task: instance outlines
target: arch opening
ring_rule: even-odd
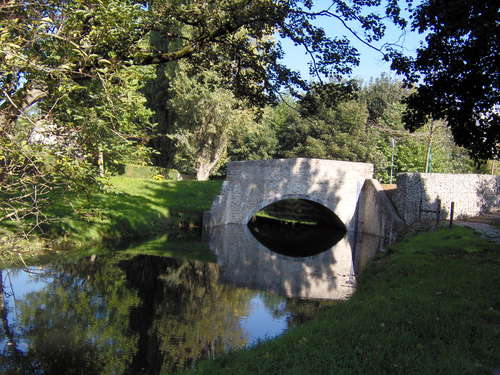
[[[346,230],[345,226],[335,213],[326,207],[316,202],[310,200],[293,198],[278,201],[268,205],[255,213],[248,222],[250,231],[256,239],[269,249],[281,254],[294,257],[304,257],[318,254],[331,248],[344,237]]]

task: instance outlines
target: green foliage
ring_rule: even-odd
[[[302,103],[293,103],[292,106],[299,106],[297,110],[290,108],[286,111],[286,115],[279,115],[280,124],[274,124],[279,144],[277,155],[281,157],[311,157],[353,161],[373,162],[378,169],[385,167],[385,160],[384,156],[377,147],[378,135],[375,130],[367,126],[368,112],[363,102],[351,99],[345,101],[345,96],[341,95],[337,100],[332,99],[332,105],[314,106],[317,110],[313,115],[310,108],[305,111],[301,111]],[[308,97],[307,102],[309,107],[312,98]],[[284,112],[283,107],[278,110]]]
[[[78,147],[78,152],[91,161],[97,164],[98,153],[102,153],[106,169],[115,170],[119,165],[131,162],[144,161],[148,160],[150,151],[144,145],[147,135],[154,127],[150,120],[151,111],[144,106],[146,101],[139,91],[143,85],[143,80],[150,74],[147,68],[129,68],[109,73],[98,73],[99,80],[89,82],[75,90],[64,92],[60,99],[54,107],[57,111],[55,127],[59,133],[66,132],[67,136],[74,147]]]
[[[394,246],[390,254],[371,263],[362,275],[358,290],[349,300],[337,304],[316,316],[313,320],[290,330],[278,338],[248,350],[231,353],[203,363],[184,374],[337,374],[341,375],[364,374],[455,374],[459,373],[486,374],[498,365],[498,328],[494,324],[500,317],[500,308],[497,297],[500,293],[500,259],[497,245],[483,240],[470,229],[456,227],[418,235]]]
[[[405,100],[408,105],[405,115],[405,123],[408,128],[414,130],[425,125],[429,118],[445,120],[450,128],[456,143],[466,148],[476,160],[500,157],[498,145],[500,141],[500,116],[498,110],[499,83],[498,78],[498,57],[499,43],[498,2],[491,0],[485,0],[479,3],[469,0],[458,0],[448,4],[432,1],[424,1],[416,7],[412,15],[412,28],[422,33],[427,33],[424,44],[417,49],[415,58],[401,58],[394,61],[393,68],[405,74],[408,82],[417,86],[416,90]]]
[[[167,169],[159,167],[148,166],[134,165],[128,164],[124,166],[123,177],[140,178],[152,178],[157,175],[163,176],[165,178],[169,180],[179,180],[179,172],[174,169]]]
[[[87,192],[97,185],[92,176],[92,166],[84,160],[74,160],[67,153],[67,149],[54,144],[51,148],[38,144],[31,144],[26,142],[25,133],[29,131],[27,124],[17,124],[12,135],[5,138],[0,138],[0,220],[1,226],[19,234],[25,234],[40,229],[40,225],[47,221],[46,210],[51,204],[51,195],[55,192],[64,193]]]
[[[278,142],[276,138],[275,131],[264,122],[257,122],[249,121],[235,124],[234,128],[231,133],[230,142],[228,146],[228,158],[231,160],[251,160],[272,159],[278,145]]]
[[[469,173],[475,170],[472,162],[467,156],[465,150],[455,145],[450,133],[444,124],[439,122],[432,123],[432,137],[430,136],[431,124],[412,134],[405,130],[402,119],[405,107],[401,102],[410,92],[402,84],[383,75],[359,89],[351,82],[347,82],[343,89],[341,84],[326,87],[324,92],[319,85],[312,91],[307,93],[301,101],[286,100],[274,108],[263,119],[262,124],[275,132],[278,143],[274,157],[312,157],[373,163],[375,168],[375,177],[382,182],[390,182],[391,160],[394,154],[393,176],[400,172],[424,172],[428,146],[432,143],[432,171],[444,173]],[[393,150],[391,143],[391,138],[396,142]]]

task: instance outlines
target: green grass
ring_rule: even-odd
[[[70,248],[100,246],[106,243],[113,245],[163,234],[168,230],[177,229],[189,229],[201,225],[202,211],[210,209],[213,200],[220,190],[221,181],[156,181],[152,179],[133,178],[120,176],[110,178],[106,191],[87,196],[65,195],[54,195],[52,204],[48,212],[49,222],[42,226],[44,239],[49,239],[48,246],[64,250]],[[3,226],[4,235],[0,234],[0,239],[16,233],[16,228]]]
[[[151,179],[143,179],[118,176],[110,178],[110,185],[105,193],[95,194],[85,199],[79,198],[59,202],[55,202],[51,213],[57,224],[48,228],[52,232],[52,237],[62,236],[72,242],[87,243],[97,243],[105,241],[119,242],[126,240],[145,238],[163,233],[168,229],[177,228],[188,228],[200,225],[202,212],[209,209],[213,200],[220,188],[220,182],[208,181],[203,182],[193,181],[155,181]]]
[[[351,299],[326,310],[304,325],[290,330],[277,339],[265,342],[252,349],[232,353],[202,363],[184,374],[285,374],[289,375],[320,374],[344,375],[387,374],[491,374],[491,368],[500,367],[500,247],[484,240],[468,228],[455,227],[417,235],[394,246],[389,254],[372,262],[360,279],[358,290]]]
[[[214,197],[219,193],[222,181],[157,181],[150,179],[141,179],[116,176],[110,178],[111,190],[117,193],[122,193],[143,198],[148,200],[159,208],[166,208],[165,206],[173,210],[195,211],[199,212],[210,209]]]

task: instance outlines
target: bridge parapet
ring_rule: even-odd
[[[368,163],[351,162],[321,159],[305,158],[291,158],[287,159],[259,160],[230,162],[227,169],[227,181],[248,180],[273,180],[292,179],[295,181],[303,180],[310,181],[328,181],[332,179],[337,179],[347,173],[352,175],[363,176],[370,179],[373,175],[373,165]]]

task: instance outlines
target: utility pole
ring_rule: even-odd
[[[394,154],[396,142],[397,141],[393,138],[391,138],[392,153],[391,160],[390,178],[390,184],[394,183],[393,182],[393,177],[394,159]]]
[[[425,165],[425,173],[431,173],[432,171],[432,145],[433,129],[434,121],[431,121],[430,126],[428,142],[427,149]]]

